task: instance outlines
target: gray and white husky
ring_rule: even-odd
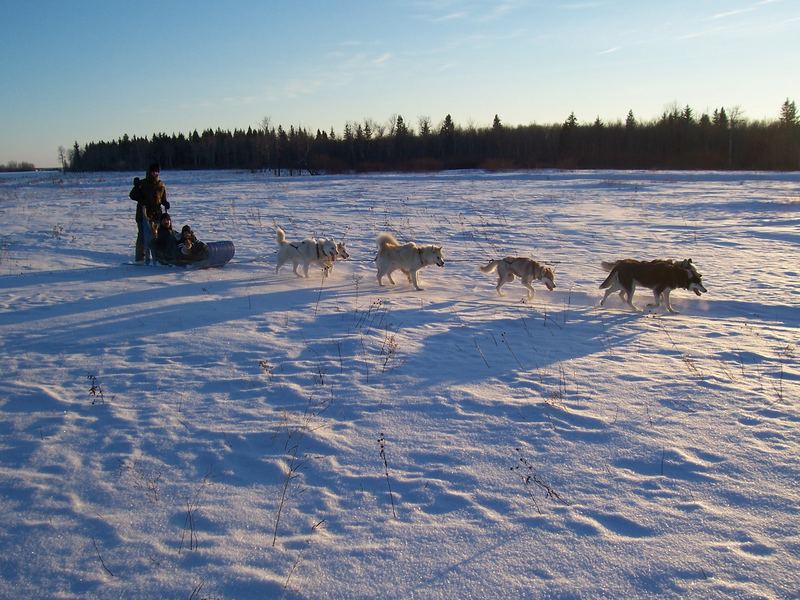
[[[506,283],[514,281],[515,277],[519,278],[522,284],[527,290],[527,299],[531,300],[535,293],[531,284],[535,280],[541,280],[551,292],[556,287],[554,273],[550,267],[546,267],[529,258],[508,256],[502,259],[492,260],[485,266],[480,267],[481,272],[490,273],[497,271],[498,277],[496,288],[498,294],[502,296],[501,287]]]
[[[691,259],[677,261],[660,259],[648,261],[641,261],[633,259],[625,259],[612,262],[601,262],[602,267],[610,272],[599,288],[607,290],[600,304],[602,307],[611,294],[618,291],[622,300],[635,310],[640,310],[631,302],[637,285],[651,289],[654,295],[654,303],[648,304],[647,309],[657,309],[663,302],[669,313],[676,313],[670,303],[670,292],[680,288],[692,291],[698,296],[708,291],[702,284],[702,276],[697,270]]]
[[[377,239],[378,253],[376,259],[378,285],[383,286],[382,279],[385,275],[391,284],[396,284],[390,275],[396,270],[402,271],[417,290],[421,290],[418,271],[424,267],[432,265],[444,267],[444,261],[442,247],[433,245],[419,245],[413,242],[400,244],[391,233],[381,233]]]
[[[316,239],[308,238],[296,243],[287,242],[284,230],[278,226],[277,231],[278,255],[275,271],[277,274],[281,267],[288,262],[292,262],[294,275],[301,276],[297,271],[298,266],[303,264],[304,277],[308,277],[309,265],[315,264],[323,268],[323,273],[326,277],[338,253],[336,242],[325,238]]]

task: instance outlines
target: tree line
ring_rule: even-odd
[[[35,170],[35,165],[32,163],[23,161],[19,162],[14,161],[10,161],[5,164],[0,164],[0,172],[16,172],[31,171]]]
[[[187,134],[154,134],[149,138],[124,135],[116,140],[75,144],[70,151],[58,150],[65,171],[142,170],[155,159],[166,169],[236,169],[269,170],[281,174],[393,171],[430,171],[452,169],[524,169],[547,168],[592,169],[677,169],[800,170],[800,121],[794,101],[786,100],[781,107],[777,120],[753,122],[742,117],[738,109],[719,108],[699,115],[690,107],[673,105],[652,121],[641,122],[629,111],[625,121],[606,123],[599,119],[581,123],[572,112],[562,124],[505,126],[496,114],[490,127],[458,126],[449,114],[437,125],[428,117],[420,117],[414,128],[399,114],[381,124],[369,119],[362,122],[348,122],[341,133],[271,124],[267,117],[256,127],[230,130],[208,129]]]

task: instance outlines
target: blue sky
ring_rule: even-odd
[[[34,0],[29,3],[4,0],[0,31],[0,163],[25,160],[43,167],[57,164],[57,146],[163,132],[189,132],[209,128],[248,128],[269,117],[272,123],[341,131],[347,121],[370,119],[382,123],[398,113],[414,128],[421,115],[438,124],[449,112],[458,124],[489,125],[495,113],[507,125],[561,122],[573,111],[581,122],[623,119],[630,108],[639,119],[650,120],[674,103],[700,111],[736,107],[748,119],[775,119],[785,98],[800,102],[800,0],[682,0],[670,2],[615,0],[524,1],[376,0],[214,1],[119,2],[115,0],[73,2]]]

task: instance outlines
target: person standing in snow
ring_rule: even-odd
[[[145,179],[134,178],[134,185],[128,196],[137,203],[136,211],[137,233],[135,256],[135,262],[143,262],[145,257],[145,234],[143,230],[146,220],[153,224],[159,224],[163,205],[164,211],[170,208],[164,183],[160,179],[160,165],[156,161],[149,166]]]

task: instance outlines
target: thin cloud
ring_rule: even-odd
[[[754,11],[755,7],[750,6],[745,8],[733,10],[715,14],[711,16],[711,20],[723,19],[736,16]]]
[[[601,7],[606,4],[603,2],[593,2],[589,1],[587,2],[582,2],[564,3],[559,5],[558,8],[565,10],[575,11],[578,10],[592,9]]]
[[[357,52],[349,55],[337,52],[334,63],[324,68],[316,69],[306,77],[293,79],[287,82],[280,88],[283,96],[292,99],[315,94],[324,89],[340,88],[368,74],[381,71],[396,56],[389,51],[378,55],[364,52]]]
[[[734,17],[752,12],[757,10],[761,7],[780,2],[784,0],[760,0],[751,5],[738,9],[716,13],[709,18],[712,20]]]
[[[436,17],[430,18],[431,22],[436,23],[447,22],[465,19],[469,15],[463,11],[453,12],[443,15]]]
[[[322,81],[318,79],[296,79],[288,81],[285,85],[284,92],[287,97],[293,99],[298,97],[312,94],[319,90],[322,85]]]
[[[445,0],[446,1],[418,3],[417,7],[419,11],[418,18],[431,23],[444,23],[456,21],[469,21],[479,23],[503,19],[524,5],[518,0],[507,0],[496,5],[489,5],[479,2],[468,2]]]
[[[493,7],[485,14],[479,20],[484,22],[503,19],[512,13],[518,10],[521,6],[521,2],[512,1],[508,1]]]
[[[370,62],[374,65],[381,65],[387,62],[393,58],[393,54],[387,52],[376,58]]]
[[[501,4],[495,7],[491,10],[490,15],[494,18],[499,18],[504,16],[512,12],[519,6],[515,3],[507,3]]]
[[[609,48],[600,52],[597,54],[601,55],[605,55],[614,53],[622,49],[618,46],[616,47]]]

